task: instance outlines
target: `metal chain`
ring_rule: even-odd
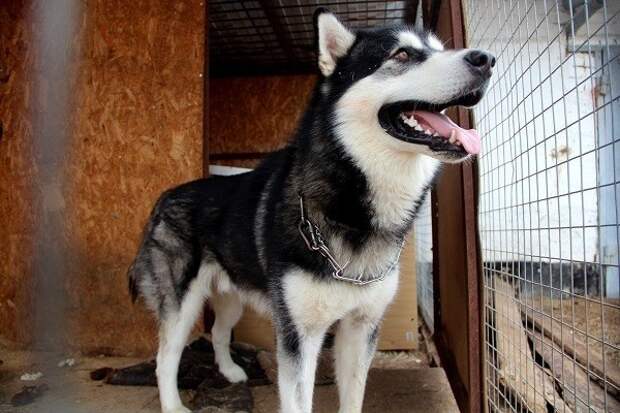
[[[327,260],[333,270],[332,277],[338,280],[348,282],[358,285],[364,285],[382,281],[387,275],[397,264],[401,254],[404,244],[404,240],[397,252],[395,259],[385,271],[380,276],[368,279],[362,279],[362,273],[357,277],[348,277],[344,275],[344,271],[350,263],[350,259],[344,265],[340,265],[327,245],[318,227],[307,218],[303,198],[300,193],[299,197],[300,207],[300,220],[298,225],[298,229],[309,250],[317,252]]]

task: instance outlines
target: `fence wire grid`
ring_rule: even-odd
[[[496,70],[484,100],[474,110],[474,121],[483,138],[483,154],[479,157],[480,175],[479,218],[483,259],[483,298],[485,359],[484,374],[485,408],[493,412],[620,412],[620,282],[618,257],[620,201],[620,0],[464,0],[464,16],[468,46],[489,50],[497,56]]]
[[[214,0],[209,2],[209,40],[211,48],[211,61],[212,71],[218,74],[226,74],[239,70],[240,65],[252,68],[245,71],[275,72],[287,68],[294,72],[312,71],[315,67],[315,56],[313,15],[318,6],[327,7],[351,28],[360,28],[401,23],[407,19],[407,12],[412,10],[411,2],[403,0],[395,1],[373,0]]]

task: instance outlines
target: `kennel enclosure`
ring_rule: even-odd
[[[484,332],[484,406],[491,411],[577,411],[608,412],[619,411],[620,359],[619,241],[620,161],[620,3],[612,1],[559,1],[541,0],[505,2],[464,1],[465,32],[469,46],[493,50],[499,61],[485,100],[472,110],[476,126],[484,137],[484,152],[479,158],[480,180],[479,219],[481,242]]]

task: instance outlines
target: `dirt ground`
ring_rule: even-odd
[[[100,367],[123,367],[143,360],[114,357],[88,357],[8,350],[0,348],[0,413],[28,413],[53,412],[80,413],[84,412],[145,413],[159,413],[158,393],[156,387],[128,387],[107,385],[90,379],[89,372]],[[419,356],[405,354],[400,356],[403,360],[392,362],[395,357],[379,356],[380,361],[371,372],[367,388],[364,413],[394,413],[435,411],[448,413],[459,411],[442,368],[417,368]],[[274,385],[252,388],[255,404],[254,413],[274,413],[278,411],[277,390]],[[326,413],[337,411],[337,391],[334,385],[317,386],[315,393],[315,412]],[[24,386],[45,383],[49,388],[41,398],[26,406],[15,407],[10,404],[11,397]],[[19,378],[25,373],[34,373],[42,371],[44,376],[35,381],[23,381]],[[58,363],[69,357],[76,359],[73,366],[58,367]],[[182,392],[183,399],[191,399],[191,391]],[[408,369],[394,370],[394,365],[407,366]]]

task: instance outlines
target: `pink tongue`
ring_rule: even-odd
[[[452,130],[454,130],[456,139],[460,141],[466,151],[470,154],[479,154],[481,145],[480,136],[475,129],[466,130],[458,126],[449,118],[445,115],[440,113],[434,113],[423,111],[414,111],[415,117],[419,120],[421,120],[437,132],[441,137],[449,138],[451,134]]]

